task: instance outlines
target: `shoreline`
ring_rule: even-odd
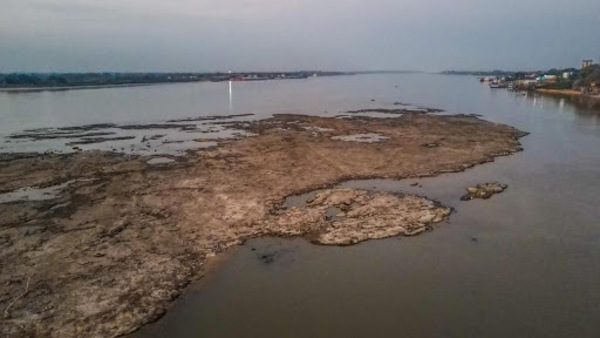
[[[157,85],[171,84],[178,83],[191,83],[189,82],[161,82],[157,83],[141,83],[123,84],[101,85],[77,86],[50,87],[30,87],[8,88],[0,88],[0,93],[26,93],[33,92],[56,91],[78,90],[89,89],[118,88],[139,87]]]
[[[231,82],[251,82],[262,81],[285,80],[301,80],[311,78],[308,76],[304,77],[294,77],[245,79],[241,80],[237,79],[221,80],[223,79],[203,80],[181,81],[168,81],[146,82],[131,82],[133,83],[86,85],[61,86],[27,87],[0,87],[0,93],[28,93],[33,92],[56,91],[78,90],[87,89],[119,88],[136,87],[158,85],[178,84],[189,83],[200,83]],[[346,74],[318,75],[320,77],[345,76],[356,75],[353,73],[344,73]]]
[[[541,94],[561,95],[576,96],[580,96],[582,95],[580,91],[569,89],[546,89],[540,88],[542,89],[536,89],[536,92],[543,93]]]
[[[545,96],[557,98],[567,98],[576,106],[587,109],[591,109],[596,110],[600,109],[600,95],[584,95],[580,92],[575,90],[568,90],[546,89],[537,89],[535,92]]]
[[[52,336],[110,336],[127,334],[147,323],[158,319],[190,282],[204,277],[208,257],[219,257],[247,239],[265,236],[289,237],[306,236],[313,242],[331,245],[350,245],[364,240],[422,233],[448,218],[450,210],[424,197],[376,192],[330,189],[334,184],[358,178],[403,178],[429,176],[461,171],[522,150],[518,140],[526,134],[508,126],[489,122],[471,116],[418,114],[414,113],[387,119],[356,117],[343,119],[300,115],[277,115],[269,119],[252,122],[230,122],[231,127],[249,132],[255,136],[220,143],[216,148],[191,154],[183,161],[150,166],[144,156],[127,157],[123,155],[91,151],[67,155],[45,155],[1,161],[0,191],[10,191],[30,186],[45,187],[76,179],[95,179],[72,183],[54,200],[0,204],[0,254],[4,265],[0,283],[7,297],[0,299],[0,309],[17,298],[0,327],[0,332],[13,336],[26,336],[33,333]],[[285,197],[323,188],[330,188],[304,207],[285,206]],[[335,221],[325,216],[331,208],[338,209]],[[383,135],[374,142],[359,135]],[[25,295],[20,297],[27,281],[32,281]],[[338,136],[357,136],[350,141],[340,140]]]
[[[577,96],[590,99],[593,100],[600,100],[600,95],[591,95],[583,94],[579,91],[570,89],[536,89],[536,92],[543,94],[561,96]]]

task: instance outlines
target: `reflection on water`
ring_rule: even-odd
[[[564,97],[551,96],[549,95],[544,96],[536,95],[542,100],[550,102],[554,105],[558,106],[558,110],[569,114],[573,113],[579,116],[583,120],[589,123],[592,123],[597,126],[600,121],[600,105],[596,106],[595,104],[596,100],[590,102],[591,99],[579,98],[570,96]],[[600,100],[597,100],[599,104]]]
[[[475,78],[423,74],[373,75],[270,82],[235,82],[236,103],[223,82],[21,95],[0,94],[0,133],[8,134],[42,126],[82,125],[92,123],[146,123],[196,116],[254,113],[257,119],[275,113],[304,113],[334,116],[345,110],[393,107],[394,102],[445,109],[450,113],[482,114],[486,120],[510,124],[532,134],[522,139],[524,151],[460,173],[424,179],[400,181],[380,180],[348,182],[344,186],[416,193],[433,198],[456,209],[448,223],[437,226],[435,230],[417,237],[371,241],[345,248],[315,246],[301,239],[256,239],[242,247],[199,288],[193,288],[158,322],[141,329],[134,337],[226,337],[245,336],[278,337],[397,336],[416,337],[600,337],[600,210],[600,126],[596,112],[559,98],[521,95],[503,90],[492,91]],[[490,181],[508,183],[508,190],[487,200],[459,201],[467,186]],[[417,180],[422,187],[409,185]]]
[[[231,114],[233,111],[233,94],[232,85],[232,81],[228,81],[229,87],[229,110]]]

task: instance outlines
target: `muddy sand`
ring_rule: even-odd
[[[187,284],[206,273],[206,260],[250,238],[260,236],[303,236],[316,243],[327,245],[348,245],[371,239],[422,233],[448,217],[451,210],[424,197],[332,188],[338,182],[361,178],[400,178],[426,176],[459,171],[520,150],[519,138],[523,133],[511,127],[487,122],[472,116],[437,116],[426,114],[405,114],[388,119],[357,117],[343,119],[280,114],[270,119],[253,122],[232,122],[229,127],[241,129],[255,136],[221,142],[216,148],[194,153],[169,163],[148,164],[148,157],[93,151],[64,155],[28,155],[2,156],[0,163],[0,194],[30,188],[45,189],[63,184],[64,189],[49,198],[0,203],[0,336],[111,337],[126,334],[162,315],[171,301],[179,295]],[[303,205],[293,207],[286,205],[286,197],[322,188],[317,196]],[[370,142],[361,142],[361,135],[378,135]]]

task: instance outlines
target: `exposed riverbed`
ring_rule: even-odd
[[[407,111],[393,119],[316,117],[301,115],[277,115],[269,119],[250,122],[228,122],[229,128],[256,135],[225,142],[213,149],[188,156],[184,162],[163,163],[161,167],[149,163],[147,158],[95,151],[66,155],[46,155],[8,160],[1,163],[0,187],[19,190],[24,186],[45,186],[59,180],[78,180],[79,184],[70,184],[52,201],[0,203],[3,246],[2,257],[4,273],[0,280],[6,295],[2,302],[6,324],[3,331],[11,335],[28,335],[40,329],[52,336],[71,336],[73,330],[89,336],[125,334],[160,316],[173,298],[179,295],[185,285],[201,275],[207,259],[249,239],[262,236],[306,236],[316,243],[328,245],[350,245],[369,240],[400,236],[415,236],[446,220],[452,209],[421,196],[356,189],[324,189],[303,206],[287,207],[283,199],[287,196],[319,188],[326,188],[351,178],[432,176],[439,173],[459,171],[521,150],[519,139],[527,134],[509,126],[491,123],[470,116],[439,116]],[[345,135],[384,135],[376,142],[361,142],[354,139],[341,139]]]

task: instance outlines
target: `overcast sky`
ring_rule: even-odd
[[[21,71],[184,71],[321,69],[326,70],[398,70],[405,69],[435,71],[447,69],[530,69],[577,66],[583,58],[599,59],[600,55],[600,0],[159,0],[0,0],[0,72]]]

